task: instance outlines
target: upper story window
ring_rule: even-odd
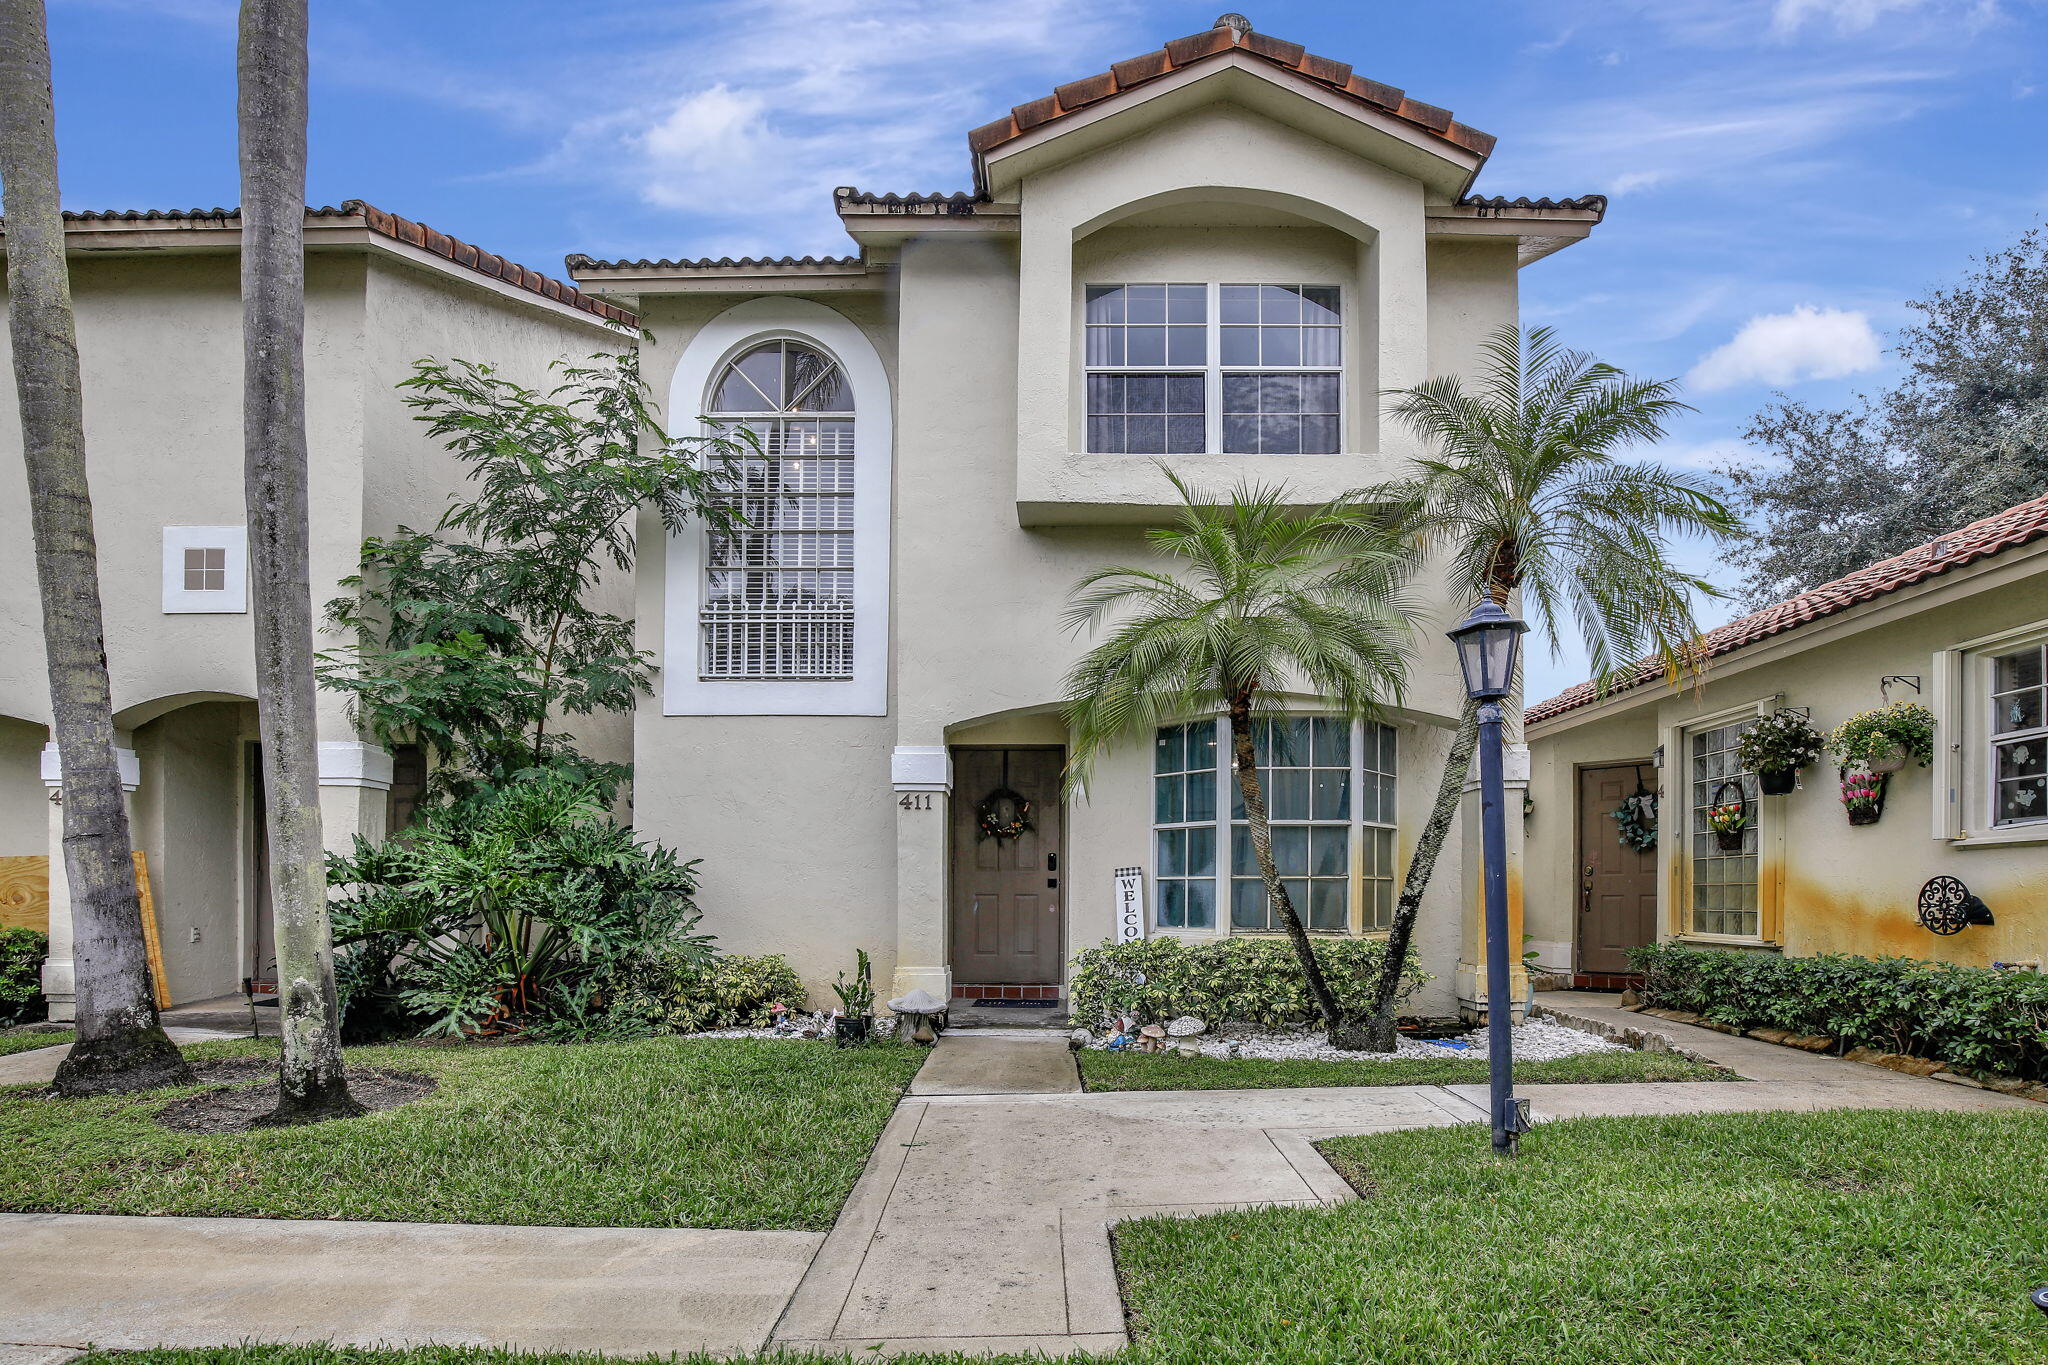
[[[707,409],[711,418],[752,432],[760,448],[738,462],[738,490],[726,499],[745,523],[731,533],[708,535],[700,616],[699,677],[705,680],[841,680],[853,677],[855,397],[838,362],[802,341],[783,339],[758,344],[735,357],[713,377]]]
[[[1206,453],[1325,454],[1339,451],[1342,439],[1341,291],[1331,286],[1250,284],[1132,283],[1087,286],[1084,313],[1088,451],[1096,453],[1137,454]]]
[[[2038,643],[1991,658],[1989,671],[1991,720],[1989,728],[1993,788],[1991,806],[1994,827],[2048,821],[2048,644]]]
[[[1268,806],[1276,868],[1304,925],[1318,932],[1375,931],[1390,925],[1394,895],[1395,731],[1386,725],[1320,717],[1277,717],[1254,721],[1254,744]],[[1159,929],[1217,930],[1220,904],[1227,907],[1228,930],[1272,933],[1281,927],[1266,893],[1227,752],[1227,722],[1218,719],[1161,728],[1155,741],[1155,924]],[[1219,850],[1227,842],[1229,867],[1219,867]]]
[[[162,537],[162,571],[163,611],[168,614],[236,614],[246,611],[246,534],[240,526],[163,527]]]

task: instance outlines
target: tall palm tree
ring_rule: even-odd
[[[82,417],[82,387],[61,217],[46,18],[42,0],[0,0],[0,188],[4,196],[10,324],[56,743],[60,756],[64,862],[75,938],[76,1041],[59,1066],[55,1088],[68,1096],[127,1091],[191,1082],[191,1071],[161,1027],[148,975],[132,844],[117,765]]]
[[[1655,657],[1673,681],[1700,664],[1691,594],[1723,595],[1704,580],[1681,571],[1670,558],[1669,537],[1684,532],[1726,541],[1739,525],[1702,478],[1616,457],[1631,446],[1661,439],[1667,419],[1687,409],[1671,381],[1642,380],[1559,344],[1550,328],[1498,330],[1484,347],[1485,362],[1471,387],[1450,375],[1390,394],[1390,412],[1439,453],[1419,460],[1414,475],[1356,495],[1388,509],[1392,525],[1420,547],[1443,557],[1454,602],[1488,599],[1505,607],[1516,595],[1552,641],[1553,652],[1568,629],[1584,643],[1595,679],[1603,684],[1624,664]],[[1467,702],[1432,809],[1405,878],[1391,926],[1388,963],[1406,951],[1419,906],[1461,797],[1476,740],[1475,707]],[[1377,985],[1369,1029],[1375,1050],[1393,1051],[1399,976],[1387,969]]]
[[[1224,712],[1231,732],[1232,767],[1269,904],[1290,938],[1333,1046],[1356,1046],[1354,1020],[1340,1008],[1275,864],[1266,799],[1257,766],[1254,717],[1277,710],[1280,695],[1292,685],[1320,697],[1319,707],[1349,718],[1370,717],[1399,699],[1404,684],[1414,615],[1400,590],[1409,554],[1387,536],[1373,510],[1348,498],[1296,512],[1280,487],[1240,484],[1221,502],[1198,495],[1169,471],[1183,504],[1173,523],[1146,533],[1151,549],[1183,573],[1148,567],[1106,567],[1087,575],[1072,591],[1066,620],[1077,633],[1115,620],[1107,637],[1079,660],[1066,679],[1064,713],[1074,741],[1065,781],[1069,795],[1084,788],[1096,757],[1119,740],[1191,716]]]
[[[243,242],[245,496],[247,501],[259,717],[282,1035],[279,1106],[267,1121],[280,1124],[306,1123],[364,1112],[348,1091],[342,1061],[318,790],[314,662],[309,567],[304,362],[304,227],[308,105],[306,0],[244,0],[240,18],[237,72]]]

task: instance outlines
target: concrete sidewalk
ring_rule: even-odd
[[[0,1350],[102,1347],[220,1346],[242,1341],[409,1345],[436,1343],[632,1353],[759,1350],[822,1240],[822,1233],[485,1226],[329,1221],[0,1214]]]
[[[1473,1121],[1484,1111],[1436,1087],[1081,1094],[1064,1038],[982,1038],[948,1032],[889,1126],[862,1180],[774,1333],[777,1346],[839,1351],[1105,1352],[1126,1342],[1107,1230],[1117,1220],[1153,1215],[1205,1213],[1247,1204],[1326,1204],[1353,1196],[1310,1144],[1322,1136]]]

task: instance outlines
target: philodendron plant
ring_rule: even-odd
[[[1829,736],[1828,744],[1845,767],[1883,775],[1903,769],[1910,761],[1924,767],[1931,763],[1934,751],[1935,717],[1930,709],[1918,702],[1898,701],[1853,715]]]
[[[1769,794],[1784,794],[1792,789],[1796,773],[1819,759],[1824,750],[1824,739],[1801,712],[1783,708],[1756,721],[1738,740],[1737,757],[1745,769],[1757,773],[1763,790]]]

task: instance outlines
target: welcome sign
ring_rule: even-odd
[[[1136,942],[1144,937],[1144,920],[1143,869],[1138,867],[1116,868],[1113,872],[1115,940],[1120,943]]]

